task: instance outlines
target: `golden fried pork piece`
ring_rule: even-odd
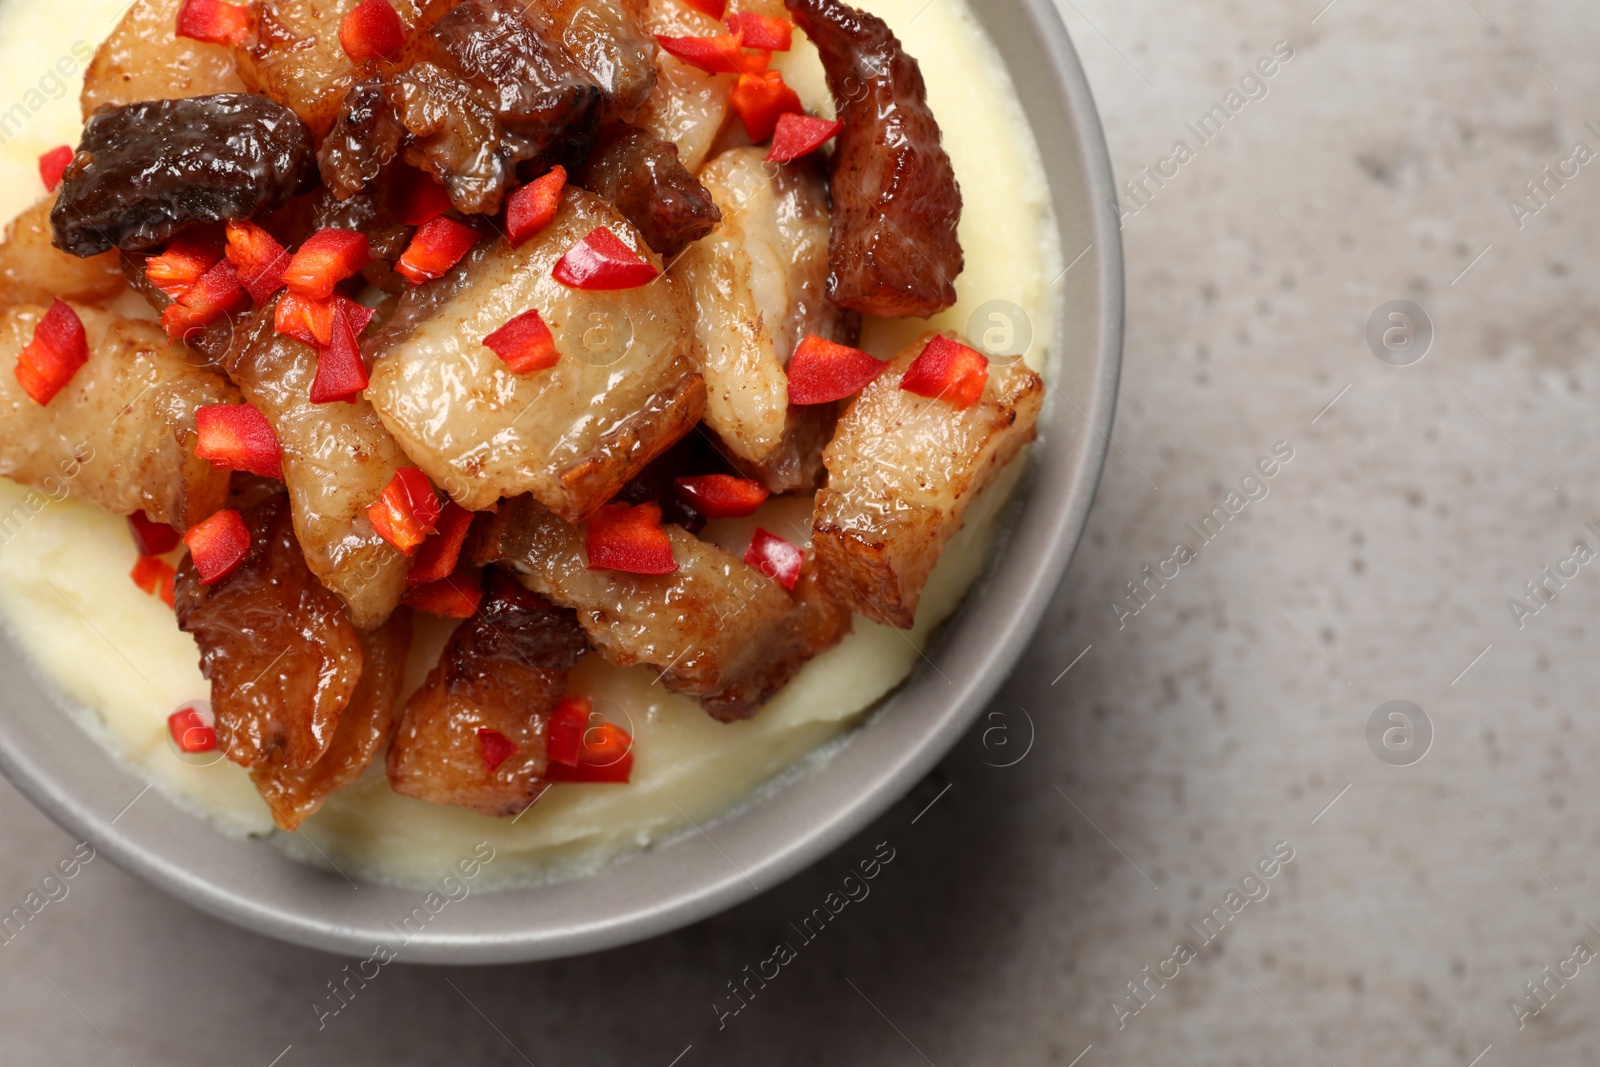
[[[619,667],[643,663],[657,670],[666,689],[698,699],[712,716],[725,722],[747,717],[791,679],[805,662],[843,638],[850,628],[849,614],[825,596],[808,573],[802,576],[793,594],[737,557],[674,526],[666,526],[678,570],[667,575],[647,576],[608,570],[588,570],[584,527],[567,525],[528,496],[505,502],[487,525],[476,549],[481,562],[494,562],[515,571],[528,588],[574,610],[594,649]]]
[[[672,269],[693,295],[696,309],[696,353],[707,388],[706,424],[719,435],[737,461],[767,469],[759,472],[775,492],[814,487],[821,468],[819,442],[826,443],[835,413],[830,405],[790,410],[785,369],[798,343],[809,333],[846,343],[854,340],[857,318],[827,300],[829,214],[827,189],[819,173],[804,164],[777,169],[764,162],[765,150],[756,147],[725,150],[703,169],[700,176],[721,210],[723,223],[708,237],[689,248]]]
[[[332,792],[356,781],[389,739],[393,726],[395,705],[402,686],[411,637],[410,610],[402,606],[379,628],[360,635],[362,662],[360,678],[348,704],[337,721],[332,740],[323,756],[309,768],[291,769],[284,764],[281,751],[250,767],[251,780],[270,808],[276,825],[290,833],[317,811]]]
[[[10,223],[0,246],[0,304],[20,303],[47,304],[57,298],[72,302],[101,303],[116,297],[125,286],[117,253],[113,251],[82,259],[53,247],[53,232],[50,221],[53,199],[47,197],[26,210]]]
[[[652,94],[656,84],[657,45],[645,22],[645,0],[520,0],[543,34],[559,41],[562,48],[600,88],[604,97],[598,117],[603,121],[629,120]]]
[[[843,307],[883,317],[928,317],[955,304],[954,282],[965,264],[957,232],[963,202],[949,157],[941,146],[940,129],[926,101],[926,88],[920,69],[881,19],[834,0],[787,0],[789,12],[818,48],[842,126],[831,161],[831,188],[833,203],[830,298]]]
[[[570,611],[555,608],[503,572],[488,571],[484,597],[476,613],[457,628],[422,687],[408,701],[387,760],[391,787],[398,793],[433,803],[462,807],[491,816],[515,816],[536,801],[544,789],[548,714],[563,697],[567,674],[587,651],[583,635]]]
[[[603,225],[658,267],[660,262],[616,210],[585,190],[569,188],[556,219],[546,230],[517,249],[503,239],[482,243],[450,275],[405,294],[391,322],[362,346],[376,360],[366,396],[405,451],[432,480],[468,510],[485,510],[499,498],[530,492],[568,521],[582,521],[649,462],[691,429],[704,411],[704,386],[691,358],[692,311],[682,285],[667,276],[633,289],[591,292],[567,287],[551,275],[556,262],[595,229]],[[528,310],[537,310],[553,334],[560,359],[549,369],[520,374],[511,370],[482,340]]]
[[[982,397],[965,410],[900,388],[901,378],[934,334],[928,334],[905,350],[851,404],[825,454],[828,485],[817,494],[812,537],[820,576],[833,597],[869,619],[905,628],[912,627],[922,589],[947,540],[960,528],[968,505],[1033,437],[1043,395],[1043,381],[1021,361],[991,366]]]
[[[85,121],[102,106],[119,106],[141,101],[194,97],[246,91],[246,87],[238,73],[232,51],[228,47],[177,36],[174,31],[183,0],[133,0],[114,29],[95,52],[86,72],[80,102]]]
[[[260,0],[252,5],[257,14],[255,30],[235,51],[238,71],[249,90],[263,94],[294,111],[319,141],[333,125],[346,90],[360,76],[361,68],[351,60],[340,39],[340,29],[345,17],[361,0]],[[454,0],[390,0],[409,35],[426,28],[456,4]]]
[[[632,223],[653,250],[669,260],[716,228],[721,216],[711,194],[679,160],[677,147],[636,126],[617,124],[602,131],[589,158],[577,176],[579,183],[613,205]]]
[[[309,398],[318,360],[315,348],[273,330],[276,300],[241,321],[222,364],[244,395],[270,422],[282,447],[284,479],[290,494],[295,530],[311,571],[347,605],[350,617],[360,629],[371,629],[389,616],[404,594],[411,561],[375,531],[366,515],[366,507],[377,501],[399,468],[412,465],[366,400],[313,404]]]
[[[364,669],[360,636],[337,599],[308,571],[295,535],[287,501],[280,493],[242,513],[253,543],[239,568],[210,586],[201,584],[191,557],[180,566],[175,585],[175,607],[180,629],[193,634],[201,652],[201,671],[211,683],[211,698],[220,748],[231,761],[249,767],[270,759],[284,769],[301,770],[315,765],[327,752]]]
[[[698,172],[709,156],[712,146],[728,115],[733,78],[706,72],[662,50],[656,56],[657,85],[633,121],[659,139],[676,145],[682,163],[690,172]],[[650,33],[673,37],[714,36],[727,32],[723,23],[679,0],[650,0],[643,17]]]
[[[195,456],[195,410],[204,405],[238,402],[238,392],[219,374],[193,366],[153,323],[122,319],[88,307],[75,306],[85,330],[90,357],[58,395],[43,407],[29,398],[11,372],[0,373],[0,475],[56,495],[61,491],[121,515],[142,509],[153,519],[182,528],[205,519],[222,505],[228,490],[228,473]],[[21,304],[0,309],[0,366],[13,367],[47,309]]]

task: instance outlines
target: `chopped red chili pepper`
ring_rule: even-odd
[[[409,558],[435,528],[443,510],[433,487],[423,472],[416,467],[405,467],[397,470],[378,500],[367,507],[366,512],[376,531]]]
[[[401,601],[414,609],[445,618],[465,619],[475,613],[484,595],[481,581],[465,567],[457,573],[439,580],[408,587]]]
[[[796,545],[758,527],[743,558],[745,562],[789,589],[793,589],[799,577],[804,557],[803,551]]]
[[[172,240],[161,254],[147,259],[145,263],[146,277],[160,290],[174,300],[180,299],[212,267],[223,258],[223,253],[214,246],[190,237],[180,235]]]
[[[832,402],[854,395],[884,371],[888,364],[861,350],[829,341],[815,335],[808,335],[796,349],[787,370],[790,404],[808,405]]]
[[[256,304],[265,305],[284,285],[284,273],[290,262],[290,255],[269,233],[254,223],[229,221],[226,228],[227,240],[226,256],[235,268],[239,280]]]
[[[130,572],[130,576],[136,585],[147,594],[160,596],[170,608],[175,602],[174,589],[176,570],[170,563],[157,557],[141,556]]]
[[[772,147],[766,159],[770,162],[786,163],[810,154],[836,135],[843,127],[842,122],[798,114],[784,114],[777,119],[773,137]]]
[[[900,388],[927,397],[945,400],[958,409],[968,408],[981,397],[988,379],[988,360],[984,355],[967,346],[939,335],[933,338],[907,369],[900,383]]]
[[[403,163],[396,163],[391,173],[387,202],[389,209],[405,226],[419,226],[450,209],[451,205],[448,193],[444,186],[423,171]]]
[[[372,310],[341,296],[332,300],[331,341],[318,349],[318,363],[309,398],[313,404],[354,401],[364,392],[369,382],[368,370],[357,340],[374,315]]]
[[[340,42],[350,59],[357,64],[364,64],[375,58],[386,57],[403,47],[406,37],[406,27],[388,0],[362,0],[342,21],[339,33]]]
[[[277,333],[292,337],[310,345],[318,347],[332,343],[334,300],[314,300],[286,290],[279,299],[275,313],[274,328]]]
[[[324,228],[308,238],[294,255],[285,272],[284,279],[289,288],[305,296],[320,300],[330,297],[338,283],[360,271],[370,260],[370,248],[368,238],[360,232],[334,228]]]
[[[223,509],[188,530],[183,538],[203,584],[211,585],[232,573],[243,562],[251,547],[251,535],[239,512],[232,509]]]
[[[57,298],[37,324],[31,341],[19,355],[14,371],[16,378],[23,389],[36,404],[46,405],[65,387],[89,358],[86,334],[78,312]]]
[[[452,500],[447,500],[437,521],[435,533],[429,536],[416,553],[407,581],[414,586],[443,581],[456,571],[462,548],[475,515]]]
[[[739,76],[730,94],[730,103],[740,118],[751,140],[756,143],[764,142],[773,135],[778,119],[785,114],[803,114],[804,108],[796,92],[786,84],[780,71],[772,70],[760,74]]]
[[[235,267],[225,259],[220,259],[210,268],[172,304],[163,311],[160,322],[172,340],[183,340],[192,331],[204,327],[221,318],[242,304],[247,295],[240,284]]]
[[[481,755],[487,772],[491,774],[506,760],[520,751],[519,747],[501,732],[487,727],[480,727],[477,732]]]
[[[584,738],[593,708],[590,698],[568,694],[563,696],[550,715],[547,727],[547,755],[552,762],[576,768],[581,760]]]
[[[741,35],[744,47],[769,51],[789,51],[792,46],[793,23],[787,18],[768,16],[752,13],[742,12],[726,18],[730,31]]]
[[[725,13],[727,0],[684,0],[689,6],[716,19],[722,19]]]
[[[676,495],[693,509],[709,519],[746,517],[754,513],[769,496],[769,490],[760,482],[721,473],[675,479]]]
[[[265,415],[249,403],[238,405],[221,404],[202,406],[195,411],[198,439],[195,450],[196,457],[209,460],[216,468],[253,473],[262,477],[283,480],[281,444]]]
[[[564,167],[558,165],[539,178],[522,186],[512,193],[507,202],[506,221],[509,240],[513,246],[519,246],[546,228],[556,216],[567,180],[567,173]]]
[[[439,278],[453,268],[472,248],[479,240],[479,233],[471,227],[445,216],[438,216],[425,223],[417,230],[408,246],[394,268],[415,286]]]
[[[674,572],[678,566],[673,556],[670,538],[661,527],[662,510],[658,504],[650,502],[634,506],[623,503],[605,505],[589,519],[586,536],[586,548],[589,570],[612,570],[643,575],[660,575]]]
[[[40,175],[48,191],[53,192],[58,188],[68,167],[75,157],[75,149],[63,144],[41,155],[38,162]]]
[[[207,715],[192,707],[185,707],[169,716],[167,721],[171,738],[181,752],[193,754],[215,750],[218,746],[213,722]]]
[[[553,277],[570,288],[589,291],[621,290],[635,288],[653,281],[660,271],[607,227],[601,226],[592,231],[561,258],[553,268]]]
[[[128,517],[132,538],[138,552],[145,556],[156,556],[170,551],[180,543],[181,535],[173,526],[149,519],[143,511],[136,511]]]
[[[496,353],[515,374],[529,374],[555,366],[560,358],[553,336],[537,310],[530,310],[515,317],[483,340],[483,344]]]
[[[232,46],[240,43],[249,33],[251,26],[250,11],[245,7],[218,0],[185,0],[176,20],[176,35],[209,43]]]
[[[576,766],[552,760],[548,763],[545,774],[546,781],[568,783],[627,783],[630,779],[634,760],[633,751],[633,739],[627,731],[610,722],[602,722],[583,730],[582,745]]]
[[[756,74],[766,70],[770,63],[770,52],[744,52],[745,41],[742,32],[735,31],[727,34],[699,37],[694,36],[674,37],[656,34],[655,38],[662,49],[681,60],[699,69],[712,73]]]

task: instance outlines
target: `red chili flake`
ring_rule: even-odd
[[[333,301],[330,343],[318,348],[318,365],[308,398],[315,404],[355,401],[369,385],[368,371],[357,340],[375,312],[342,296]]]
[[[229,221],[226,228],[227,238],[226,256],[235,269],[240,282],[256,304],[265,305],[284,285],[284,274],[290,262],[290,255],[269,233],[254,223]]]
[[[757,74],[766,70],[770,63],[770,52],[746,52],[742,50],[745,44],[742,32],[735,32],[714,36],[700,36],[672,37],[658,34],[654,36],[663,50],[696,68],[712,73]]]
[[[567,694],[563,696],[557,706],[551,711],[547,727],[547,754],[550,761],[570,767],[578,767],[582,756],[584,738],[593,709],[592,702],[589,698]]]
[[[752,480],[719,473],[674,479],[676,493],[681,500],[708,519],[735,518],[752,515],[769,496],[768,488]]]
[[[797,348],[787,369],[789,402],[796,405],[808,405],[832,402],[854,395],[884,371],[888,364],[861,350],[826,340],[815,335],[807,335]]]
[[[235,267],[225,259],[220,259],[180,297],[163,311],[160,322],[172,340],[184,340],[192,331],[205,327],[242,305],[247,295],[241,285]]]
[[[164,576],[169,577],[175,573],[175,567],[156,556],[141,556],[136,562],[130,573],[130,577],[136,586],[147,594],[156,595],[162,585]]]
[[[578,762],[574,767],[552,760],[548,765],[544,776],[547,781],[569,783],[627,783],[630,779],[634,760],[633,751],[633,739],[627,731],[610,722],[602,722],[584,730]]]
[[[803,551],[796,545],[758,527],[743,558],[745,562],[767,576],[777,581],[787,589],[793,589],[799,577],[804,557]]]
[[[530,310],[515,317],[483,340],[483,344],[495,352],[515,374],[529,374],[552,367],[559,362],[560,354],[556,348],[553,335],[537,310]]]
[[[229,575],[243,562],[251,547],[251,535],[239,512],[232,509],[224,509],[189,529],[183,538],[203,584],[210,585]]]
[[[769,51],[789,51],[792,46],[793,23],[787,18],[767,16],[753,13],[742,12],[727,18],[726,22],[732,32],[742,36],[743,47]]]
[[[456,571],[463,545],[475,515],[452,500],[447,500],[437,521],[435,533],[429,536],[416,553],[407,581],[414,586],[443,581]]]
[[[438,216],[423,224],[416,232],[394,268],[415,286],[439,278],[453,268],[472,248],[479,240],[480,234],[471,227],[445,216]]]
[[[415,609],[446,618],[464,619],[473,616],[484,596],[480,580],[465,567],[457,573],[443,579],[409,587],[402,598],[402,602]]]
[[[967,346],[939,335],[933,338],[907,369],[900,382],[900,388],[927,397],[945,400],[958,409],[968,408],[982,396],[988,377],[988,360],[984,355]]]
[[[477,731],[481,755],[487,772],[491,774],[505,761],[520,751],[519,747],[501,732],[487,727],[480,727]]]
[[[213,245],[185,236],[178,236],[171,241],[160,255],[152,256],[145,261],[145,273],[150,282],[174,301],[183,297],[207,271],[223,258],[223,253]]]
[[[443,510],[433,487],[423,472],[416,467],[404,467],[397,470],[377,501],[367,507],[366,513],[376,531],[409,558],[435,528]]]
[[[37,404],[46,405],[69,383],[78,370],[88,361],[88,349],[85,330],[76,310],[57,298],[36,325],[32,339],[19,355],[14,371],[17,380],[29,397]]]
[[[553,268],[553,277],[570,288],[588,291],[606,291],[636,288],[652,281],[659,275],[659,270],[607,227],[601,226],[592,231],[561,258]]]
[[[375,58],[386,57],[403,47],[406,39],[406,28],[400,17],[388,0],[363,0],[345,16],[340,26],[339,39],[346,53],[354,63],[364,64]]]
[[[567,180],[567,173],[564,167],[558,165],[539,178],[519,188],[511,194],[507,201],[506,220],[509,240],[513,246],[519,246],[546,228],[556,216]]]
[[[63,145],[50,150],[39,157],[38,163],[40,175],[47,190],[54,193],[63,179],[64,173],[75,157],[75,150],[69,146]]]
[[[185,0],[176,20],[176,35],[209,43],[232,46],[240,43],[251,31],[251,18],[248,8],[219,0]]]
[[[333,330],[333,314],[336,304],[335,300],[314,300],[286,290],[280,297],[275,311],[274,328],[277,333],[292,337],[316,348],[331,343]]]
[[[766,159],[770,162],[786,163],[810,154],[836,135],[843,127],[842,122],[798,114],[784,114],[777,119],[773,137],[772,147]]]
[[[149,519],[143,511],[137,511],[128,516],[131,535],[137,550],[141,555],[148,556],[160,555],[170,551],[180,543],[181,535],[173,526]]]
[[[192,707],[185,707],[169,716],[167,721],[171,738],[181,752],[192,754],[213,751],[218,747],[213,721],[206,715]]]
[[[305,296],[320,300],[331,296],[337,284],[359,272],[370,260],[370,245],[367,237],[360,232],[335,228],[324,228],[308,238],[294,255],[285,272],[284,279],[289,288]]]
[[[391,173],[387,202],[389,209],[405,226],[419,226],[450,209],[452,203],[444,186],[423,171],[403,163],[397,163]]]
[[[264,414],[249,403],[239,405],[222,404],[202,406],[195,411],[198,440],[195,450],[196,457],[209,460],[216,468],[253,473],[262,477],[283,480],[281,444]]]
[[[675,571],[678,566],[673,556],[670,538],[661,527],[662,512],[658,504],[651,502],[634,506],[623,503],[605,505],[589,519],[586,534],[586,548],[589,570],[612,570],[643,575],[662,575]]]
[[[796,92],[786,84],[780,71],[774,70],[755,75],[740,75],[730,93],[730,104],[739,116],[751,140],[756,143],[761,143],[772,137],[779,118],[785,114],[803,114],[804,108]]]

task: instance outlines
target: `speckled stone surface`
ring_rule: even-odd
[[[1576,162],[1575,145],[1600,152],[1600,19],[1587,3],[1459,1],[1202,0],[1187,4],[1063,3],[1098,94],[1119,175],[1165,166],[1169,176],[1124,203],[1129,295],[1126,371],[1112,454],[1085,541],[1047,622],[991,714],[934,776],[869,832],[802,876],[735,911],[663,939],[585,959],[498,969],[386,968],[335,1016],[315,1010],[345,961],[270,942],[199,915],[96,859],[0,955],[0,1060],[151,1064],[898,1064],[1581,1065],[1600,1058],[1600,895],[1594,891],[1600,734],[1590,723],[1600,682],[1600,566],[1582,567],[1576,541],[1600,552],[1596,419],[1600,165]],[[21,900],[74,843],[0,785],[0,911]],[[1379,361],[1364,336],[1369,316],[1393,299],[1418,304],[1435,334],[1425,358],[1402,367]],[[882,841],[895,857],[810,943],[793,929]],[[1413,701],[1434,736],[1425,757],[1367,724],[1388,700]],[[783,939],[797,955],[736,1014],[726,984],[759,967]],[[1289,60],[1227,98],[1279,41]],[[1215,104],[1228,119],[1203,142],[1189,127]],[[1279,449],[1273,478],[1242,481]],[[1123,599],[1150,566],[1145,604]],[[1192,528],[1217,507],[1209,542]],[[1522,187],[1555,172],[1536,201]]]

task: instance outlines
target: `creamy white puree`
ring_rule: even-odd
[[[976,503],[930,579],[915,629],[906,633],[856,618],[853,635],[812,662],[750,721],[719,725],[691,701],[665,692],[647,668],[619,669],[592,655],[572,676],[571,689],[587,694],[635,735],[635,770],[630,785],[557,785],[514,823],[400,797],[389,790],[380,760],[359,783],[335,794],[296,836],[278,833],[243,769],[214,757],[181,759],[167,738],[166,717],[183,703],[208,696],[195,647],[162,601],[138,591],[127,575],[136,558],[124,519],[71,499],[58,502],[0,479],[0,613],[47,680],[66,694],[87,729],[170,796],[234,833],[271,835],[310,862],[332,862],[349,874],[403,883],[426,884],[474,843],[487,838],[496,848],[498,880],[527,881],[567,876],[629,849],[653,846],[731,810],[847,730],[913,670],[930,631],[950,615],[985,563],[1003,506],[1021,471],[1020,461]],[[1056,324],[1052,285],[1061,265],[1041,162],[1006,71],[962,0],[854,0],[885,18],[920,62],[966,199],[960,233],[967,257],[956,306],[933,321],[937,326],[981,333],[995,323],[971,318],[988,301],[1009,301],[1029,316],[1035,340],[1026,361],[1045,372]],[[46,3],[0,0],[0,216],[9,219],[42,194],[35,162],[41,152],[79,137],[77,95],[88,56],[120,14],[125,0],[74,0],[71,19]],[[756,524],[798,540],[808,526],[810,500],[774,500],[754,519],[714,523],[703,535],[741,554]],[[796,50],[776,62],[812,110],[832,113],[815,50],[798,38]],[[419,685],[449,633],[449,625],[421,616],[408,684]],[[886,358],[927,326],[922,321],[869,322],[863,345]],[[43,706],[7,709],[9,714],[55,714]]]

